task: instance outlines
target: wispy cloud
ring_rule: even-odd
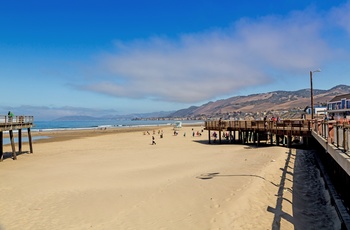
[[[186,34],[176,39],[162,37],[136,41],[128,43],[124,42],[116,42],[116,51],[102,57],[101,62],[105,69],[99,76],[107,76],[79,87],[83,89],[117,97],[157,100],[184,103],[194,103],[209,100],[220,95],[229,95],[244,88],[267,84],[285,72],[304,72],[314,67],[318,67],[335,56],[334,52],[322,35],[324,15],[317,14],[310,10],[292,12],[287,16],[269,16],[256,19],[243,19],[234,23],[229,28],[213,30],[195,34]],[[349,22],[349,17],[344,9],[339,9],[343,15],[341,17],[344,22]],[[350,30],[350,25],[342,23],[346,28]]]
[[[331,23],[333,23],[338,26],[345,30],[348,34],[350,37],[350,13],[349,15],[350,9],[350,1],[338,7],[333,8],[330,12],[330,15],[329,13]]]

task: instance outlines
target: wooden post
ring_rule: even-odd
[[[257,142],[257,148],[259,146],[260,142],[259,132],[256,132]]]
[[[18,131],[18,143],[19,153],[22,153],[22,131],[20,128]]]
[[[11,144],[12,150],[13,160],[17,160],[17,158],[15,148],[14,138],[13,134],[13,130],[9,130]]]
[[[4,132],[0,131],[0,161],[3,161],[3,133]]]
[[[336,141],[337,139],[336,147],[339,148],[339,127],[337,124],[336,129]]]
[[[273,134],[274,133],[270,132],[270,144],[273,145]]]
[[[276,145],[279,146],[280,144],[280,139],[279,135],[276,134]]]
[[[33,153],[33,149],[32,142],[31,131],[29,127],[28,130],[28,138],[30,149],[30,153]],[[210,137],[209,140],[210,142]],[[210,131],[209,132],[210,134]]]
[[[219,134],[219,142],[221,145],[221,129],[220,127]]]
[[[303,141],[303,145],[306,146],[308,145],[308,138],[305,136],[303,136],[302,141]]]
[[[346,151],[346,130],[344,122],[343,124],[343,130],[342,128],[343,132],[343,144],[342,142],[343,145],[343,149],[345,153]]]
[[[208,131],[208,135],[209,145],[210,143],[210,128]],[[29,128],[28,130],[28,135],[29,133]]]
[[[291,148],[292,140],[292,136],[289,135],[287,138],[287,147],[290,148]]]

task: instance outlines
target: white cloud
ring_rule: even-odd
[[[288,72],[304,72],[314,67],[318,67],[334,56],[326,41],[321,37],[322,25],[322,15],[314,14],[311,10],[301,12],[293,12],[285,17],[266,17],[255,20],[243,19],[235,23],[231,28],[195,34],[186,34],[176,40],[167,38],[154,38],[142,41],[141,40],[129,43],[117,42],[118,52],[104,56],[102,62],[109,76],[104,78],[99,81],[83,86],[84,89],[118,97],[158,100],[185,103],[195,103],[207,100],[222,95],[228,95],[245,88],[270,83],[274,77],[272,73],[279,75]]]
[[[348,35],[350,35],[350,1],[347,2],[347,3],[338,7],[333,8],[331,12],[330,13],[331,21],[335,23],[337,25],[341,27],[345,30],[347,31]]]

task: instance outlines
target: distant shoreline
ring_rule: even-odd
[[[49,129],[38,130],[33,128],[31,133],[33,138],[33,143],[45,143],[75,139],[96,136],[111,134],[119,133],[142,132],[157,130],[164,128],[168,128],[172,126],[171,124],[161,124],[157,125],[151,125],[129,126],[107,127],[76,128]],[[197,123],[187,123],[181,125],[184,127],[196,127],[203,126],[205,122]],[[22,133],[23,137],[22,141],[25,143],[28,142],[26,130],[23,130]],[[10,145],[10,140],[4,142],[4,146]],[[9,138],[8,133],[4,133],[4,138]],[[16,131],[15,133],[15,139],[17,136]]]

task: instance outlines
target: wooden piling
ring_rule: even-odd
[[[0,131],[0,162],[3,161],[3,133],[4,132]]]
[[[13,130],[9,130],[10,139],[12,150],[12,154],[13,160],[17,160],[17,158],[15,148],[14,138],[13,134]]]
[[[30,153],[33,153],[33,148],[32,141],[31,130],[32,129],[28,128],[28,142],[29,140]]]

